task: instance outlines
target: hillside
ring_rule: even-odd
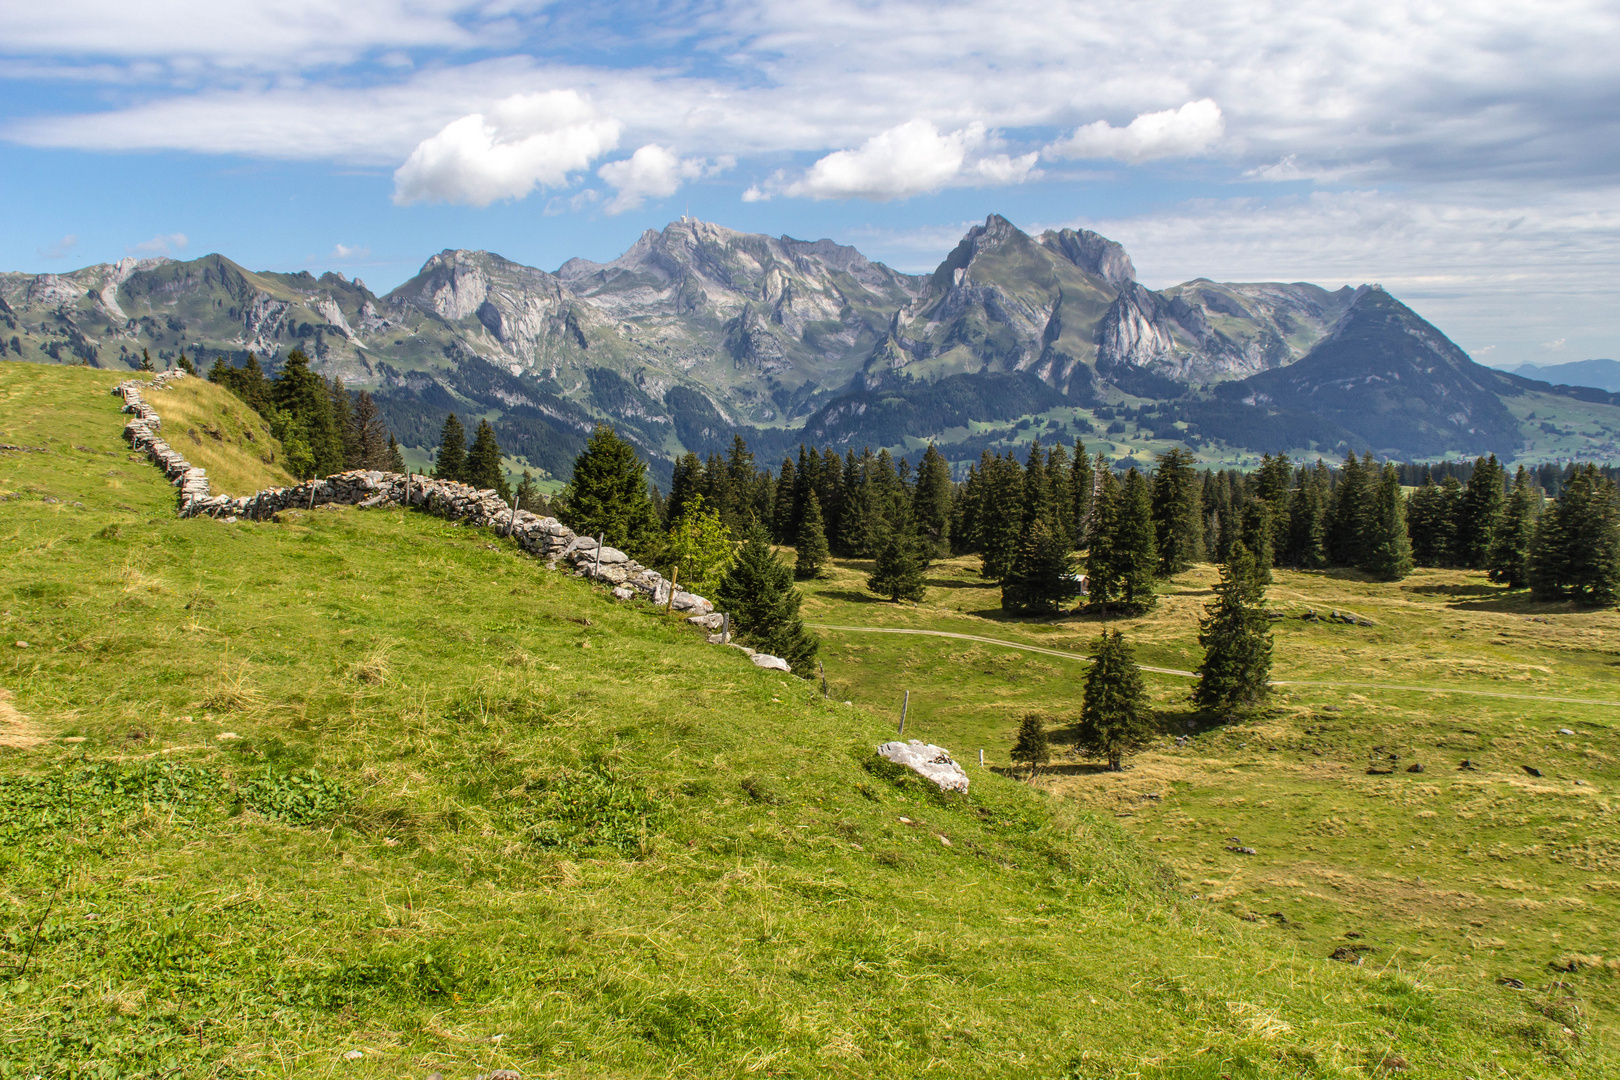
[[[601,264],[573,258],[551,273],[483,251],[443,250],[386,297],[338,274],[252,272],[217,254],[186,262],[130,259],[59,275],[0,274],[0,356],[131,369],[147,351],[161,370],[185,352],[206,367],[216,356],[237,363],[252,351],[269,365],[296,346],[351,387],[370,389],[415,463],[429,461],[447,413],[490,420],[511,462],[561,480],[595,423],[610,422],[652,460],[661,479],[681,453],[722,450],[738,432],[772,461],[804,441],[910,450],[936,440],[957,463],[975,459],[985,446],[1012,448],[1035,421],[1083,435],[1119,435],[1097,411],[1163,405],[1180,429],[1113,440],[1117,456],[1149,456],[1171,445],[1190,445],[1208,462],[1237,463],[1262,450],[1337,456],[1370,447],[1401,458],[1493,452],[1510,460],[1547,460],[1540,423],[1569,427],[1561,413],[1594,405],[1620,430],[1617,396],[1597,389],[1541,384],[1481,367],[1404,304],[1392,320],[1380,305],[1400,303],[1373,285],[1329,291],[1306,283],[1220,283],[1201,278],[1156,292],[1141,285],[1122,246],[1084,229],[1027,234],[1000,215],[989,215],[927,275],[901,274],[844,245],[744,233],[686,218],[644,235],[619,258]],[[1530,391],[1549,396],[1528,426],[1509,400]],[[1600,453],[1607,440],[1575,441],[1575,452]]]
[[[0,770],[1,1061],[41,1075],[468,1075],[506,1067],[527,1076],[1348,1076],[1401,1067],[1416,1075],[1572,1076],[1594,1060],[1526,997],[1456,988],[1397,962],[1348,967],[1277,943],[1272,933],[1193,899],[1111,815],[1077,808],[969,762],[971,796],[948,800],[872,763],[893,717],[823,699],[811,683],[762,672],[645,606],[618,605],[584,582],[547,571],[495,536],[405,511],[318,510],[260,523],[175,518],[173,489],[121,445],[112,374],[60,366],[0,365],[0,442],[0,497],[5,553]]]
[[[1610,359],[1590,359],[1560,364],[1546,365],[1525,364],[1514,369],[1514,373],[1528,378],[1549,383],[1582,387],[1590,387],[1613,393],[1620,392],[1620,363]]]

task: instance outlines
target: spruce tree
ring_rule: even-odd
[[[580,535],[605,537],[604,542],[637,558],[649,552],[659,541],[657,518],[647,490],[646,466],[629,443],[619,438],[609,425],[598,425],[583,451],[575,459],[572,478],[563,496],[560,520]]]
[[[344,466],[342,439],[333,415],[331,390],[327,381],[309,368],[309,358],[299,349],[291,352],[271,388],[271,399],[276,409],[302,426],[312,456],[315,476],[324,476],[340,471]]]
[[[701,494],[703,470],[702,464],[695,453],[688,452],[674,462],[671,485],[665,507],[667,524],[672,526],[679,521],[693,498]]]
[[[930,443],[924,453],[919,466],[912,500],[913,514],[920,532],[931,546],[935,557],[942,557],[950,551],[950,532],[952,491],[949,465],[934,444]]]
[[[1116,550],[1120,527],[1121,507],[1119,485],[1111,469],[1100,468],[1097,473],[1097,489],[1092,503],[1086,566],[1089,605],[1103,612],[1109,611],[1122,595],[1122,583],[1119,576],[1120,561]]]
[[[1272,647],[1269,616],[1264,608],[1264,587],[1253,556],[1241,542],[1235,542],[1227,562],[1221,568],[1221,580],[1215,587],[1215,602],[1205,606],[1205,616],[1200,620],[1199,641],[1206,654],[1198,669],[1194,700],[1201,709],[1217,711],[1257,704],[1268,694]]]
[[[1034,778],[1040,768],[1050,761],[1050,747],[1043,716],[1031,712],[1022,718],[1010,756],[1013,760],[1028,765],[1030,780]]]
[[[763,528],[755,526],[717,589],[716,602],[718,610],[727,613],[740,641],[760,651],[786,660],[795,674],[807,679],[812,675],[811,665],[819,646],[818,639],[805,628],[799,614],[803,596],[793,584],[793,573],[773,552]]]
[[[771,532],[774,542],[784,545],[796,543],[797,535],[794,519],[795,501],[795,490],[798,485],[795,465],[791,458],[784,457],[778,479],[772,505]]]
[[[359,433],[355,426],[352,400],[340,377],[335,376],[327,382],[333,423],[338,433],[344,469],[368,468],[362,463],[363,458],[359,443]]]
[[[796,539],[796,549],[795,578],[803,581],[823,576],[830,557],[819,501],[813,491],[807,494],[804,510]]]
[[[391,460],[390,449],[392,438],[380,410],[369,392],[362,390],[356,397],[350,422],[352,433],[350,443],[354,448],[355,456],[352,460],[352,467],[371,470],[389,468]]]
[[[1069,484],[1072,501],[1070,531],[1074,547],[1081,550],[1087,546],[1087,529],[1091,513],[1096,474],[1082,441],[1076,440]]]
[[[1394,464],[1386,462],[1367,517],[1369,532],[1366,553],[1360,568],[1380,580],[1393,581],[1402,579],[1412,571],[1411,547],[1404,516],[1405,499]]]
[[[142,357],[138,369],[147,372],[152,372],[154,368],[147,349],[142,348]]]
[[[465,482],[480,490],[495,489],[503,500],[510,503],[512,495],[503,469],[501,452],[492,427],[487,419],[481,419],[476,430],[474,441],[465,463]]]
[[[1449,530],[1444,499],[1440,488],[1432,482],[1432,477],[1425,475],[1424,481],[1407,501],[1407,525],[1413,560],[1416,565],[1428,567],[1446,566],[1450,554],[1445,539]]]
[[[1521,464],[1516,475],[1512,492],[1507,498],[1494,535],[1489,567],[1490,579],[1511,589],[1520,589],[1529,586],[1529,555],[1541,498],[1530,480],[1527,470]]]
[[[1274,541],[1275,525],[1271,504],[1264,500],[1251,497],[1242,507],[1239,535],[1241,543],[1249,550],[1255,561],[1257,573],[1265,584],[1273,582],[1271,553],[1275,547]]]
[[[401,474],[406,472],[407,468],[400,445],[391,433],[388,438],[386,471]]]
[[[442,428],[435,470],[433,474],[435,478],[450,481],[462,481],[466,470],[466,440],[465,429],[453,411],[447,416]]]
[[[190,375],[194,376],[198,374],[195,364],[182,352],[179,356],[177,365],[179,369]]]
[[[1461,499],[1460,512],[1457,531],[1458,565],[1475,569],[1488,569],[1494,545],[1495,533],[1500,524],[1506,503],[1505,472],[1495,455],[1477,458]]]
[[[1343,566],[1357,565],[1361,558],[1368,496],[1367,471],[1353,452],[1347,454],[1337,486],[1333,490],[1328,539],[1329,557],[1333,564]]]
[[[1532,542],[1528,570],[1529,585],[1537,599],[1569,598],[1582,605],[1612,606],[1620,601],[1620,496],[1613,482],[1599,473],[1593,464],[1580,466],[1564,484],[1555,503],[1540,517]]]
[[[925,595],[924,576],[927,564],[908,514],[887,531],[886,535],[880,542],[873,573],[867,581],[867,588],[894,601],[904,600],[921,601]]]
[[[991,456],[988,472],[981,475],[983,498],[979,510],[981,545],[981,574],[990,580],[1001,581],[1010,571],[1023,528],[1025,507],[1025,479],[1023,470],[1012,454]]]
[[[1021,613],[1032,612],[1056,614],[1065,602],[1078,594],[1079,586],[1075,576],[1075,563],[1067,535],[1055,513],[1048,512],[1039,517],[1024,532],[1009,575],[1002,582],[1002,605],[1005,610]]]
[[[537,514],[544,515],[549,513],[549,505],[529,469],[523,469],[520,480],[515,492],[518,500],[518,509]]]
[[[1125,757],[1148,744],[1153,736],[1154,718],[1141,672],[1134,660],[1133,653],[1120,631],[1105,631],[1092,644],[1092,663],[1085,676],[1083,702],[1076,730],[1076,747],[1084,753],[1106,759],[1110,771],[1121,772]]]
[[[1158,563],[1149,483],[1134,467],[1127,472],[1121,491],[1118,539],[1115,543],[1116,577],[1120,584],[1120,598],[1122,609],[1138,616],[1152,610],[1157,603],[1154,587]]]
[[[1202,535],[1201,484],[1194,468],[1194,458],[1190,451],[1177,448],[1160,455],[1154,477],[1152,491],[1152,509],[1158,558],[1157,573],[1160,578],[1169,578],[1190,568],[1202,555],[1203,542]]]
[[[1320,569],[1326,565],[1326,527],[1327,493],[1326,468],[1319,459],[1316,471],[1301,471],[1298,483],[1291,493],[1288,512],[1287,562],[1292,566],[1303,569]]]

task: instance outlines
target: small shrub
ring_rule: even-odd
[[[242,805],[266,816],[296,826],[315,824],[347,808],[353,800],[349,792],[337,781],[321,775],[318,770],[313,769],[277,775],[267,767],[263,773],[238,786],[237,795]]]

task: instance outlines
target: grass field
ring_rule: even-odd
[[[173,488],[123,446],[109,372],[0,364],[0,441],[39,450],[0,455],[0,1077],[471,1076],[504,1066],[529,1077],[1281,1077],[1601,1075],[1615,1060],[1598,1008],[1576,1016],[1607,985],[1594,970],[1555,976],[1523,945],[1524,992],[1392,950],[1359,967],[1328,961],[1301,930],[1232,917],[1253,892],[1225,866],[1198,871],[1235,892],[1211,904],[1174,880],[1204,849],[1182,815],[1221,829],[1247,827],[1252,803],[1207,811],[1190,783],[1167,776],[1153,810],[1113,794],[1147,776],[1059,778],[1097,788],[1065,799],[968,763],[972,796],[948,799],[875,764],[871,748],[890,735],[899,684],[914,686],[914,734],[992,750],[1018,695],[1071,686],[1076,668],[977,651],[950,670],[898,649],[881,672],[883,642],[828,637],[829,667],[850,708],[797,679],[762,672],[679,624],[537,565],[494,536],[413,513],[324,509],[259,524],[176,519]],[[1574,949],[1611,894],[1589,892],[1586,910],[1556,906],[1574,892],[1516,850],[1508,874]],[[1247,730],[1199,735],[1196,754],[1162,756],[1192,777],[1240,769],[1262,786],[1284,756],[1237,750]],[[1021,626],[974,614],[989,596],[960,574],[939,620],[1042,641],[1084,640],[1087,628]],[[1551,790],[1512,837],[1577,811],[1597,816],[1608,783],[1595,766],[1590,796]],[[858,601],[838,579],[819,588],[812,610],[906,621],[919,613]],[[1372,699],[1337,718],[1401,728],[1418,705]],[[1149,652],[1185,663],[1184,633],[1167,624]],[[1543,763],[1585,760],[1526,725]],[[1287,853],[1263,845],[1244,873],[1279,872]],[[928,686],[979,698],[978,716]],[[1612,731],[1570,714],[1572,726],[1612,739]],[[1439,623],[1464,616],[1425,596]],[[1386,813],[1346,786],[1332,795]],[[1504,775],[1489,797],[1518,797]]]
[[[1266,715],[1213,727],[1196,720],[1187,700],[1191,679],[1148,675],[1167,735],[1119,775],[1065,752],[1063,727],[1078,713],[1084,665],[1079,661],[938,637],[824,631],[823,657],[834,694],[898,717],[903,690],[911,690],[906,732],[1005,768],[1018,721],[1028,711],[1052,717],[1059,755],[1038,786],[1114,818],[1174,870],[1187,893],[1266,930],[1281,946],[1322,957],[1342,946],[1363,950],[1364,966],[1388,967],[1471,994],[1524,993],[1499,987],[1502,977],[1555,989],[1560,1015],[1611,1067],[1615,1064],[1620,975],[1614,931],[1620,898],[1620,614],[1535,604],[1467,572],[1421,571],[1397,585],[1367,582],[1355,574],[1278,572],[1270,596],[1285,618],[1274,624],[1276,699]],[[895,606],[864,593],[865,563],[840,563],[805,604],[806,618],[830,625],[944,629],[1083,655],[1101,624],[1092,616],[1023,621],[1002,617],[997,588],[977,577],[977,559],[956,559],[935,565],[923,604]],[[1196,623],[1216,575],[1201,566],[1165,585],[1158,610],[1143,618],[1112,620],[1137,645],[1138,662],[1180,670],[1197,666]],[[1373,627],[1303,621],[1308,611],[1352,611],[1373,620]]]

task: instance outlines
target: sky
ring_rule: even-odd
[[[745,231],[839,240],[904,271],[931,271],[970,226],[997,212],[1030,232],[1072,225],[1121,241],[1150,288],[1192,279],[1379,283],[1430,319],[1480,362],[1506,367],[1620,355],[1620,7],[1611,0],[1413,0],[1336,6],[1260,0],[874,2],[870,0],[712,0],[645,3],[559,0],[0,0],[0,269],[58,272],[133,255],[190,258],[217,251],[252,269],[340,271],[383,293],[443,248],[482,248],[550,271],[574,255],[604,261],[684,213]]]

